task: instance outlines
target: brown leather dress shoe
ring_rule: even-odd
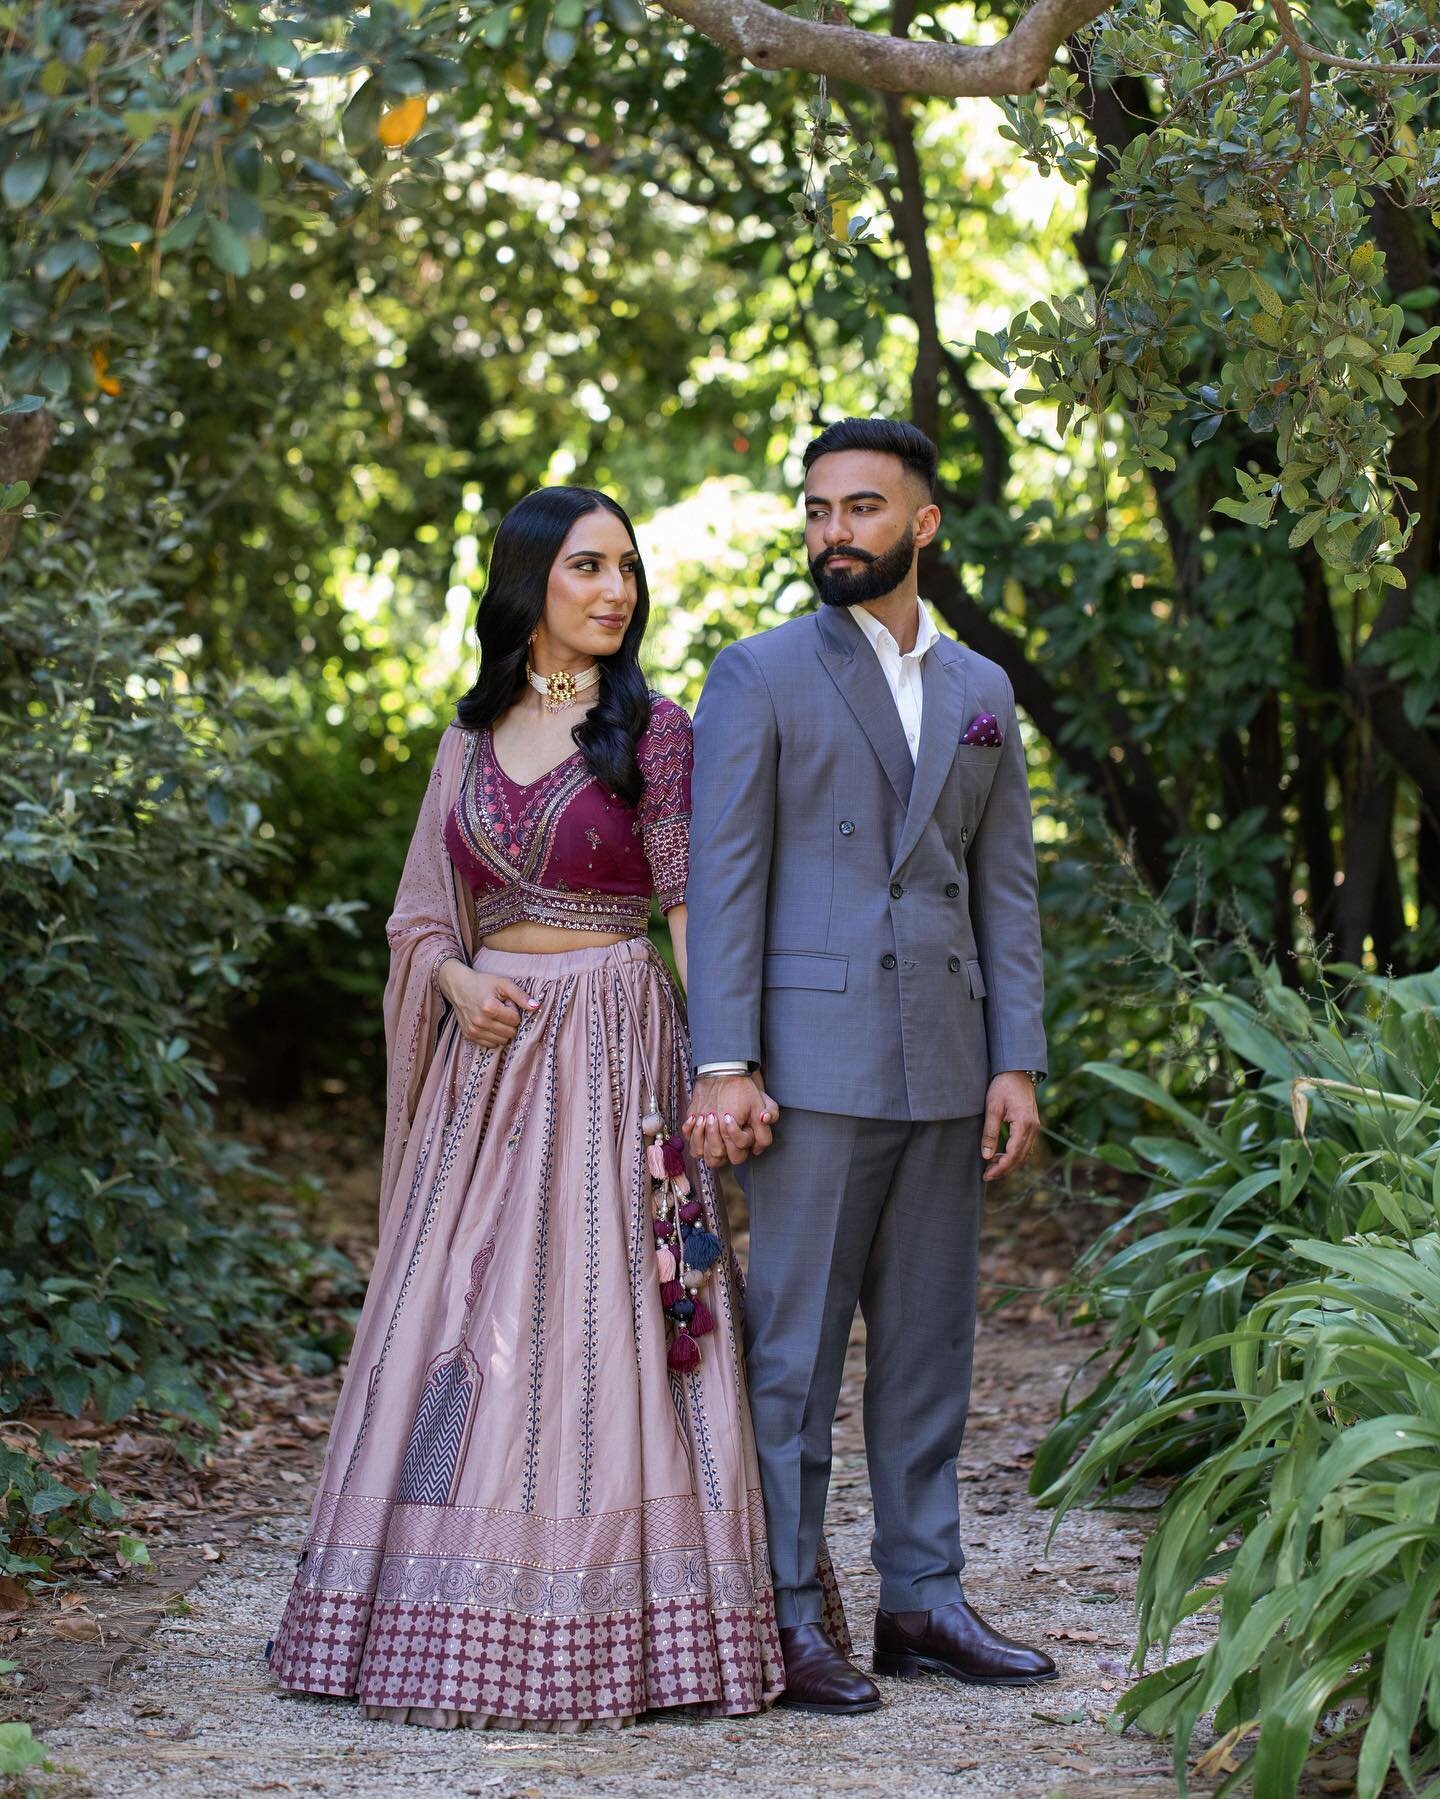
[[[990,1627],[967,1603],[960,1601],[926,1612],[877,1612],[872,1666],[876,1674],[911,1677],[929,1673],[945,1675],[968,1684],[991,1686],[1021,1686],[1057,1679],[1055,1663],[1045,1653],[1012,1640]]]
[[[872,1681],[841,1656],[819,1623],[778,1628],[787,1684],[778,1704],[809,1713],[849,1715],[871,1712],[881,1705],[880,1693]]]

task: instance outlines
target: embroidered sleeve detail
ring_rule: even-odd
[[[637,814],[647,860],[662,913],[683,902],[688,869],[688,848],[693,746],[691,720],[682,708],[667,700],[657,698],[653,704],[650,724],[640,747],[640,763],[646,784]]]
[[[665,821],[645,833],[644,846],[660,910],[665,913],[684,902],[688,870],[689,818],[684,816]]]

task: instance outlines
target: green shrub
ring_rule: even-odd
[[[1096,1247],[1082,1276],[1084,1297],[1110,1321],[1103,1379],[1062,1417],[1039,1453],[1033,1488],[1059,1510],[1122,1490],[1142,1475],[1177,1471],[1140,1564],[1138,1662],[1168,1648],[1177,1625],[1203,1607],[1217,1607],[1217,1636],[1207,1651],[1149,1673],[1120,1702],[1120,1718],[1175,1734],[1175,1768],[1183,1789],[1187,1747],[1206,1712],[1239,1743],[1259,1728],[1252,1756],[1228,1785],[1250,1780],[1267,1799],[1295,1793],[1319,1720],[1335,1713],[1338,1734],[1362,1733],[1357,1791],[1373,1799],[1393,1769],[1410,1785],[1440,1763],[1440,1131],[1440,974],[1362,982],[1368,1015],[1352,1023],[1327,996],[1316,1011],[1268,977],[1255,1006],[1212,988],[1197,1001],[1234,1056],[1241,1087],[1212,1123],[1131,1070],[1094,1070],[1179,1122],[1184,1135],[1135,1139],[1135,1154],[1159,1172],[1154,1188]]]
[[[5,744],[0,852],[0,960],[6,975],[6,1028],[0,1044],[0,1413],[47,1407],[113,1422],[138,1407],[214,1424],[197,1370],[207,1354],[280,1325],[287,1308],[304,1335],[298,1296],[318,1272],[347,1276],[343,1258],[311,1248],[279,1210],[236,1220],[223,1190],[242,1172],[255,1175],[242,1148],[216,1139],[202,1036],[223,995],[243,990],[269,929],[265,911],[244,885],[263,860],[259,750],[264,727],[242,695],[203,678],[176,640],[173,623],[143,584],[120,592],[53,562],[35,579],[0,589],[0,728]],[[21,1565],[46,1567],[45,1540],[63,1549],[66,1522],[107,1522],[108,1497],[93,1491],[66,1502],[42,1472],[6,1462],[0,1496]]]

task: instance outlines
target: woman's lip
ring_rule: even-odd
[[[598,625],[608,628],[623,628],[626,621],[622,615],[600,615],[591,620]]]

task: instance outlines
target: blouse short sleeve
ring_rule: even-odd
[[[643,845],[661,911],[666,913],[683,902],[688,871],[688,845],[693,757],[692,721],[682,708],[665,698],[653,700],[649,726],[638,747],[638,758],[646,788],[637,810]]]

